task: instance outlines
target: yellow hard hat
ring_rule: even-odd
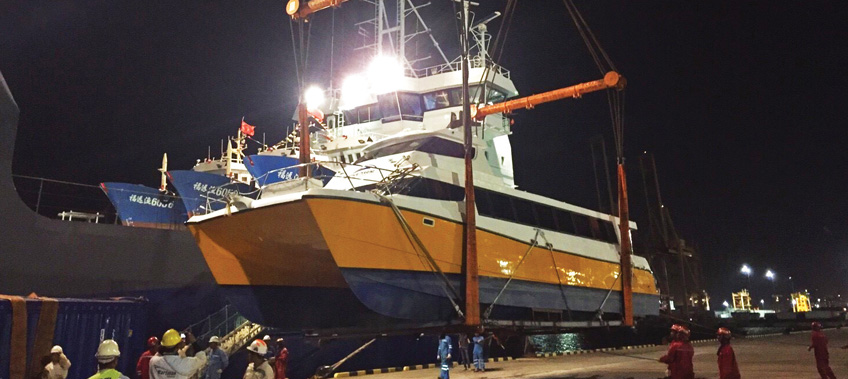
[[[160,343],[164,347],[171,347],[175,346],[181,342],[182,340],[179,332],[174,329],[169,329],[164,333]]]

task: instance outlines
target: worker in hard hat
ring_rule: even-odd
[[[720,344],[717,353],[718,358],[719,378],[722,379],[740,379],[741,377],[738,367],[734,351],[730,343],[732,335],[729,329],[722,327],[717,330],[717,338]]]
[[[136,373],[138,378],[143,379],[150,379],[149,368],[150,367],[149,363],[152,357],[155,356],[158,351],[159,345],[159,339],[155,336],[150,336],[147,341],[147,350],[144,351],[137,362]]]
[[[274,363],[275,375],[277,379],[285,379],[286,377],[287,366],[289,353],[286,347],[284,338],[277,338],[276,343],[278,352],[275,358]]]
[[[263,343],[264,341],[267,347],[268,347],[267,352],[264,357],[267,360],[273,360],[276,356],[277,351],[272,343],[272,339],[269,335],[265,335],[263,338]]]
[[[88,379],[130,379],[118,371],[116,369],[120,355],[119,345],[114,340],[108,339],[101,342],[95,355],[98,362],[98,372],[90,377]]]
[[[248,365],[244,375],[244,379],[274,379],[275,375],[274,371],[269,364],[265,357],[269,350],[267,343],[263,340],[256,339],[247,347],[248,355]]]
[[[835,375],[829,365],[828,339],[825,334],[821,331],[822,327],[821,323],[817,322],[812,322],[811,327],[812,331],[811,336],[811,344],[808,348],[808,351],[813,350],[816,362],[818,372],[822,379],[835,379]]]
[[[226,353],[219,348],[220,344],[220,338],[217,336],[212,336],[209,340],[209,346],[206,351],[207,359],[207,365],[205,371],[206,379],[220,379],[223,371],[228,365],[228,357]]]
[[[194,337],[191,333],[187,333],[185,343],[181,340],[180,333],[173,329],[170,329],[163,334],[161,341],[158,354],[150,359],[150,375],[151,379],[188,379],[195,375],[206,364],[207,360],[205,352],[196,348],[193,350],[198,351],[195,356],[183,356],[179,353],[186,343],[196,346],[196,341]]]
[[[682,325],[674,324],[671,329],[671,336],[673,340],[670,345],[666,355],[662,356],[659,361],[666,364],[668,368],[667,372],[670,379],[694,379],[693,358],[694,354],[694,350],[692,346],[689,342],[689,337],[690,333],[688,328]]]
[[[446,333],[442,333],[440,336],[438,348],[437,353],[437,358],[440,362],[440,372],[439,379],[449,379],[449,371],[451,367],[451,360],[452,345],[450,337]]]
[[[57,345],[52,347],[50,357],[50,363],[46,364],[44,368],[47,374],[47,379],[65,379],[68,375],[68,371],[71,363],[65,355],[61,346]]]
[[[484,345],[486,338],[482,335],[481,331],[477,330],[475,334],[471,339],[473,346],[472,350],[472,354],[474,365],[474,372],[484,372],[485,370]]]

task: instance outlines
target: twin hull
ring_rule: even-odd
[[[430,268],[424,255],[417,253],[391,208],[375,199],[352,198],[339,191],[339,196],[331,196],[332,190],[322,190],[320,195],[308,193],[294,200],[197,221],[188,224],[216,280],[246,317],[261,324],[290,329],[354,328],[375,327],[384,329],[452,323],[459,320],[448,297],[445,281]],[[603,306],[604,313],[620,314],[620,285],[617,264],[541,246],[532,247],[529,238],[524,241],[477,227],[481,309],[488,308],[515,269],[515,277],[493,307],[491,319],[530,320],[534,310],[563,312],[563,319],[588,320]],[[401,213],[455,288],[462,292],[463,226],[459,221],[401,207]],[[638,316],[658,314],[658,298],[652,273],[637,267],[634,271],[634,313]],[[433,206],[456,206],[457,202],[417,199]],[[528,257],[518,266],[525,253]]]

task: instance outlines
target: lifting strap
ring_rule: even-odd
[[[12,310],[12,318],[10,338],[9,375],[9,379],[24,379],[26,375],[27,345],[27,315],[26,302],[24,298],[17,296],[0,295],[0,299],[10,301]]]
[[[40,357],[48,353],[53,345],[55,327],[58,311],[58,302],[56,299],[41,297],[36,299],[41,300],[41,307],[35,333],[35,337],[32,349],[33,353],[30,366],[29,378],[38,374],[42,369]]]
[[[613,291],[618,280],[621,275],[620,276],[620,272],[619,275],[617,275],[604,299],[601,303],[599,307],[596,312],[596,317],[597,317],[599,321],[603,322],[602,315],[603,317],[603,308],[610,296]]]
[[[391,199],[381,194],[376,194],[382,203],[389,205],[407,237],[413,246],[417,254],[419,250],[424,253],[428,264],[434,276],[440,276],[445,285],[442,288],[446,296],[450,301],[458,315],[462,318],[465,317],[460,307],[455,300],[460,298],[457,291],[452,285],[449,280],[432,257],[429,252],[411,228],[399,209]]]
[[[545,239],[546,245],[550,253],[553,265],[553,268],[556,274],[558,281],[561,296],[564,302],[568,316],[569,321],[573,321],[573,316],[569,306],[567,298],[564,290],[564,286],[562,282],[558,266],[555,259],[553,245],[548,241],[542,232],[541,237]]]
[[[540,236],[541,230],[538,228],[533,228],[537,231],[533,239],[531,239],[531,244],[530,246],[522,257],[518,264],[512,272],[504,285],[489,306],[485,311],[483,315],[483,319],[488,319],[496,303],[509,285],[525,260],[529,255],[534,247],[538,246],[538,237]]]

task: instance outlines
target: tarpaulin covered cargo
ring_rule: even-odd
[[[39,372],[43,367],[43,361],[53,345],[61,345],[72,364],[69,373],[68,378],[86,378],[97,372],[97,364],[94,355],[100,342],[104,339],[114,339],[120,346],[121,355],[117,369],[129,377],[134,375],[136,361],[145,348],[147,320],[146,301],[136,300],[102,300],[31,298],[0,296],[0,379],[23,379]]]

